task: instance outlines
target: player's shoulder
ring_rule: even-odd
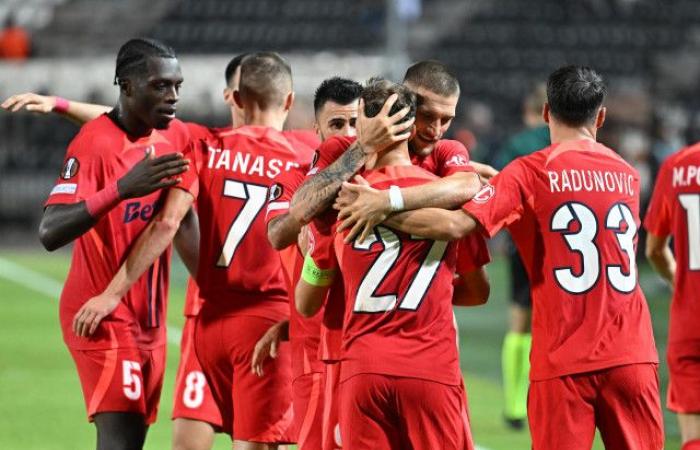
[[[697,163],[700,159],[700,142],[698,142],[687,146],[679,150],[671,155],[662,163],[661,168],[664,169],[664,168],[669,169],[678,165],[685,163],[690,159]]]
[[[102,114],[96,118],[89,121],[82,125],[79,131],[71,142],[69,148],[72,153],[84,153],[94,155],[101,154],[117,145],[121,146],[126,136],[124,132],[116,126],[106,114]]]
[[[435,152],[462,152],[468,155],[469,151],[463,143],[457,140],[447,139],[440,139],[435,145]]]
[[[318,148],[321,142],[317,134],[313,130],[303,129],[294,129],[292,130],[286,130],[281,133],[292,143],[292,145],[296,148],[301,150],[306,149],[314,150]]]
[[[230,129],[230,127],[210,127],[194,122],[183,122],[188,131],[191,139],[195,140],[198,139],[208,139],[213,138],[219,134],[226,131]]]
[[[431,172],[415,165],[406,165],[404,166],[388,166],[373,170],[366,171],[362,173],[363,177],[371,184],[376,187],[382,188],[389,184],[395,184],[401,186],[409,186],[423,184],[439,178]]]

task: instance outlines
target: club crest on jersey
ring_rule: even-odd
[[[67,180],[75,176],[78,172],[80,164],[77,158],[71,156],[66,162],[63,167],[61,171],[61,175],[60,175],[62,179]]]
[[[275,183],[270,187],[269,192],[269,196],[268,201],[270,202],[274,201],[278,199],[282,196],[283,192],[283,188],[279,183]]]
[[[446,165],[451,166],[467,166],[468,162],[467,158],[463,155],[453,155],[446,163]]]
[[[485,203],[491,199],[495,194],[495,188],[493,185],[486,183],[482,188],[472,199],[473,202],[481,204]]]

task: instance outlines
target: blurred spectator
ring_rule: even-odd
[[[30,38],[28,32],[20,26],[15,24],[12,14],[8,14],[3,30],[0,33],[0,58],[4,59],[21,60],[25,60],[30,56],[31,46]]]

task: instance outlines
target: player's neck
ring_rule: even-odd
[[[597,129],[594,127],[589,127],[585,126],[576,128],[558,125],[554,126],[550,125],[550,138],[552,144],[557,144],[568,141],[587,140],[596,141],[597,133],[596,134]]]
[[[403,141],[377,154],[377,159],[373,168],[376,169],[389,166],[405,166],[412,165],[409,153],[407,141]]]
[[[271,110],[264,110],[255,107],[245,108],[245,125],[254,126],[261,126],[273,128],[279,131],[283,130],[284,125],[287,115],[285,111]]]
[[[107,114],[113,122],[121,129],[131,137],[137,138],[147,136],[151,133],[152,128],[145,124],[133,114],[128,113],[119,102],[116,107]]]

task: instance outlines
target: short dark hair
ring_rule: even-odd
[[[340,105],[347,105],[358,99],[362,92],[362,85],[356,81],[336,76],[323,81],[315,91],[314,100],[314,110],[317,115],[319,112],[328,101],[332,101]]]
[[[567,65],[556,70],[549,77],[547,83],[547,100],[550,112],[556,119],[567,125],[577,127],[594,121],[607,93],[607,88],[601,76],[588,66]]]
[[[169,58],[177,58],[175,52],[171,47],[160,41],[149,38],[134,38],[123,44],[119,50],[117,57],[114,81],[115,86],[121,81],[135,75],[142,75],[145,70],[147,60],[152,57]]]
[[[398,98],[392,107],[389,114],[392,115],[405,107],[409,107],[409,111],[401,122],[408,120],[415,117],[416,107],[416,96],[410,89],[403,85],[395,83],[380,77],[373,77],[367,81],[362,91],[361,97],[364,103],[364,112],[367,117],[374,117],[379,113],[388,98],[393,94],[397,94]]]
[[[251,100],[256,102],[263,110],[273,106],[279,106],[283,104],[286,94],[292,90],[292,74],[290,65],[276,52],[261,52],[247,55],[241,63],[241,74],[239,88],[241,98],[245,101]]]
[[[412,65],[407,70],[403,82],[411,84],[417,87],[423,88],[441,96],[451,97],[460,93],[460,87],[458,79],[450,69],[444,64],[438,61],[432,60],[420,61]]]
[[[226,67],[225,72],[225,81],[227,86],[230,86],[233,78],[236,71],[240,66],[244,58],[250,54],[248,53],[243,53],[236,56],[230,60]]]

